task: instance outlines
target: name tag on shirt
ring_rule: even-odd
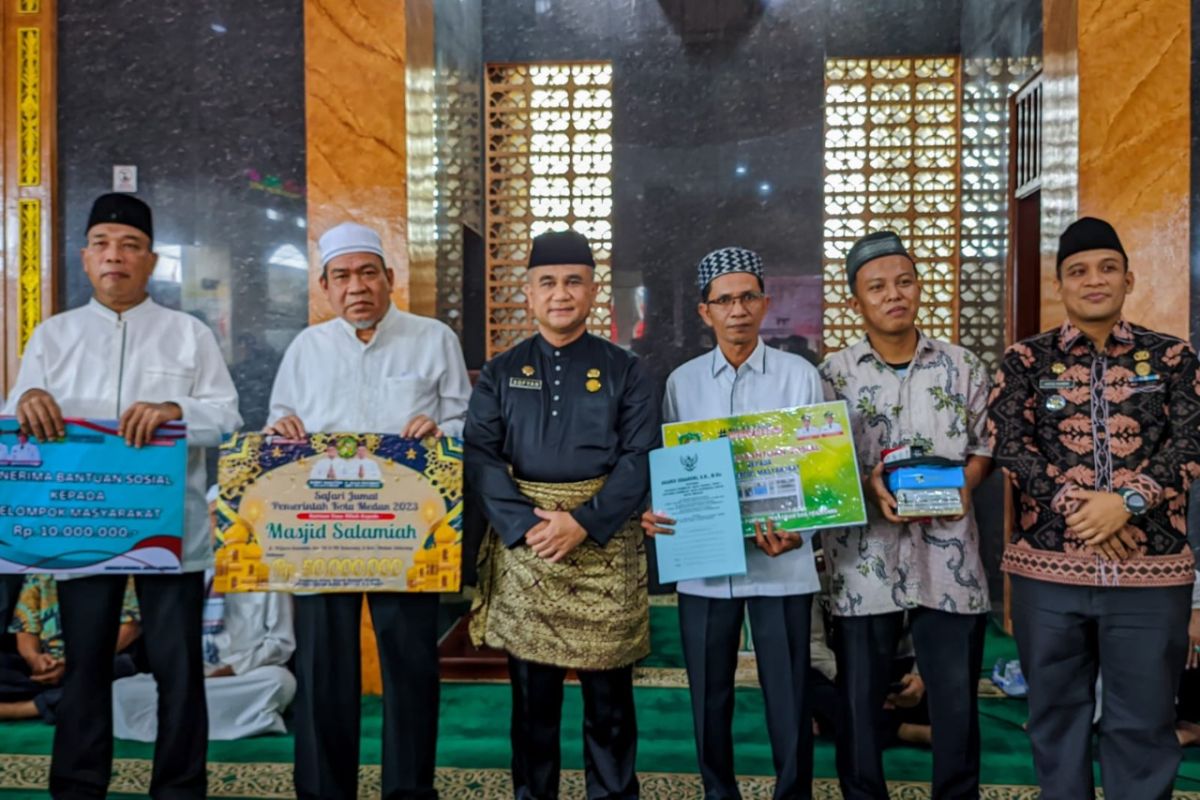
[[[537,379],[510,377],[509,382],[510,388],[540,391],[543,385],[541,380]]]
[[[1075,381],[1067,380],[1044,379],[1039,381],[1038,387],[1042,390],[1054,390],[1074,388],[1076,385]]]
[[[1150,374],[1143,376],[1135,376],[1130,379],[1130,383],[1139,384],[1152,383],[1161,380],[1160,374]]]

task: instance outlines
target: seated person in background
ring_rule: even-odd
[[[911,638],[906,635],[900,641],[892,665],[893,684],[885,702],[883,741],[890,746],[899,742],[927,746],[931,744],[931,730],[923,680],[917,672]],[[834,738],[839,722],[839,702],[836,689],[837,667],[835,655],[828,640],[825,597],[828,590],[828,576],[824,569],[823,554],[818,551],[817,560],[823,591],[818,602],[813,603],[810,643],[810,663],[809,682],[814,734]]]
[[[0,652],[0,719],[23,719],[40,717],[49,724],[55,724],[55,711],[62,695],[61,685],[65,670],[65,650],[60,625],[56,579],[48,575],[31,575],[26,577],[16,602],[8,631],[15,635],[17,653]],[[140,616],[132,582],[127,585],[120,621],[113,673],[118,677],[132,675],[138,671],[135,645],[141,634]]]
[[[203,628],[203,650],[205,661],[205,689],[208,711],[210,740],[233,740],[266,733],[286,733],[283,714],[294,697],[297,682],[287,666],[295,649],[291,595],[272,592],[234,593],[224,595],[213,591],[213,570],[209,569],[206,578],[207,587]],[[157,689],[152,675],[142,674],[113,683],[114,731],[117,738],[151,742],[157,738]],[[215,492],[210,491],[210,513],[216,500]]]

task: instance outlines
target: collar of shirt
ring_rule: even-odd
[[[851,347],[852,363],[859,364],[872,357],[882,366],[889,366],[887,362],[881,357],[871,344],[869,337],[864,337],[861,341]],[[918,362],[923,354],[935,349],[934,340],[927,337],[918,329],[918,341],[910,365]]]
[[[586,330],[582,335],[566,345],[558,346],[552,345],[539,333],[534,336],[539,352],[548,357],[561,356],[570,356],[585,347],[589,336]]]
[[[102,304],[94,296],[89,300],[88,308],[107,320],[114,322],[122,320],[127,321],[149,313],[157,306],[148,295],[141,303],[123,312],[119,313]]]
[[[1058,340],[1060,349],[1065,352],[1069,352],[1084,333],[1067,319],[1060,328]],[[1133,332],[1128,322],[1123,317],[1118,320],[1111,333],[1111,339],[1123,344],[1132,344],[1134,340]]]
[[[398,326],[401,320],[400,313],[389,300],[388,309],[376,325],[374,334],[369,341],[364,343],[357,336],[358,329],[342,317],[338,317],[339,327],[350,337],[365,349],[372,346],[390,332],[392,328]]]
[[[740,368],[735,369],[724,356],[718,344],[712,351],[712,375],[715,379],[726,369],[736,374],[743,367],[765,375],[766,355],[766,347],[760,336],[754,350]]]

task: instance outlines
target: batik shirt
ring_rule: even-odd
[[[9,629],[10,634],[23,633],[38,636],[44,653],[48,654],[57,659],[63,659],[65,651],[62,634],[56,580],[51,575],[30,575],[25,579],[15,607]],[[120,619],[121,624],[140,622],[140,615],[132,579],[127,582]]]
[[[989,407],[989,431],[998,464],[1005,468],[1018,493],[1017,520],[1003,558],[1003,569],[1010,573],[1053,582],[1081,585],[1160,586],[1193,584],[1193,555],[1187,544],[1187,488],[1200,473],[1200,363],[1188,343],[1121,320],[1102,350],[1070,322],[1008,348]],[[1081,542],[1065,521],[1080,505],[1067,497],[1073,487],[1098,491],[1135,490],[1148,500],[1147,512],[1130,518],[1125,534],[1136,543],[1136,555],[1123,562],[1108,562]]]
[[[963,461],[974,455],[989,456],[991,451],[984,437],[990,381],[984,364],[966,349],[920,335],[913,359],[903,375],[888,365],[865,340],[830,356],[821,368],[827,399],[847,401],[861,473],[867,477],[882,458],[882,451],[907,445],[923,447],[925,454]],[[979,536],[973,513],[955,521],[936,519],[926,522],[891,523],[884,519],[876,503],[867,502],[867,525],[823,532],[822,543],[831,572],[831,611],[839,617],[889,613],[922,606],[954,613],[982,613],[989,609],[987,584],[979,547]]]

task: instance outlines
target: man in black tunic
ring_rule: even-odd
[[[645,552],[638,519],[648,488],[647,452],[658,443],[658,405],[634,355],[585,331],[597,290],[593,257],[586,239],[575,231],[548,232],[534,239],[525,293],[539,332],[486,364],[471,397],[465,431],[467,487],[490,521],[479,562],[480,595],[470,629],[474,640],[508,652],[513,698],[512,729],[514,796],[519,800],[546,800],[559,797],[561,703],[566,670],[574,669],[580,678],[584,703],[584,752],[588,799],[637,798],[636,729],[632,685],[632,664],[650,652]]]

